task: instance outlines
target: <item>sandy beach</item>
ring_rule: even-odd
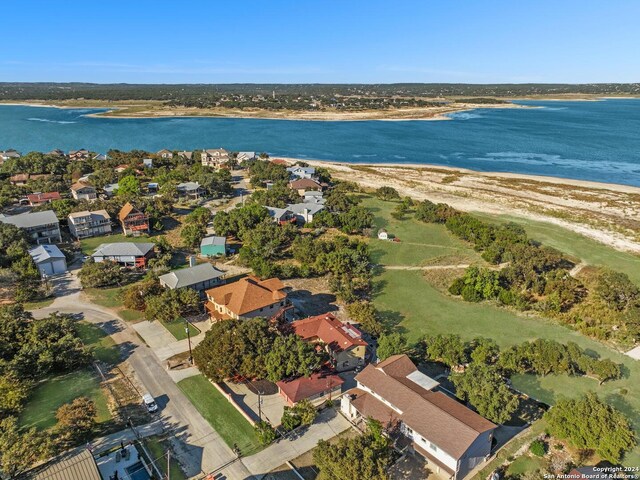
[[[290,162],[303,161],[314,166],[321,166],[330,169],[334,178],[356,182],[364,188],[376,189],[386,185],[395,188],[403,196],[410,196],[417,200],[428,199],[435,202],[447,203],[458,209],[465,211],[517,216],[556,224],[622,251],[626,251],[640,254],[640,188],[632,186],[541,176],[507,173],[480,172],[459,168],[419,164],[353,164],[316,160],[284,158]]]

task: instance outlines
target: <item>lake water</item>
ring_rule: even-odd
[[[94,118],[85,115],[101,109],[61,109],[44,107],[0,106],[0,149],[14,148],[24,153],[32,150],[43,151],[59,148],[64,150],[84,148],[103,153],[112,148],[123,150],[140,149],[155,151],[164,148],[186,150],[222,147],[232,150],[268,152],[272,155],[360,163],[423,163],[480,170],[545,175],[640,186],[640,99],[617,99],[594,102],[529,101],[520,103],[540,107],[525,109],[481,109],[453,114],[450,121],[384,121],[328,122],[245,119],[187,118],[137,119]]]

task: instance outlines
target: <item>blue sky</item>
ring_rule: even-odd
[[[463,83],[534,82],[640,82],[640,26],[640,1],[634,0],[436,0],[228,0],[224,1],[106,0],[3,1],[0,40],[0,81],[70,81],[148,83],[310,83],[459,82]]]

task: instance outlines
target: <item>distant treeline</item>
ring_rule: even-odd
[[[640,95],[640,83],[624,84],[443,84],[436,83],[428,84],[415,83],[399,84],[173,84],[103,84],[81,83],[0,83],[0,100],[71,100],[75,99],[115,101],[122,100],[157,100],[172,105],[202,107],[213,107],[218,106],[244,108],[251,106],[272,109],[321,109],[326,107],[350,109],[365,108],[398,108],[404,106],[427,106],[437,102],[438,98],[456,96],[476,100],[480,97],[519,97],[536,95],[583,94],[606,95]]]

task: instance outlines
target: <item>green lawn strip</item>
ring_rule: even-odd
[[[109,308],[116,308],[122,306],[123,287],[115,286],[117,287],[103,288],[88,288],[83,291],[90,297],[91,301],[101,306]]]
[[[160,320],[160,323],[178,340],[183,340],[188,338],[185,328],[185,323],[184,319],[180,318],[172,322],[168,322]],[[196,327],[190,323],[187,323],[189,330],[190,336],[193,337],[199,334],[200,330]]]
[[[384,318],[399,322],[400,329],[405,331],[410,341],[414,342],[425,334],[455,333],[467,340],[480,336],[493,339],[502,347],[540,338],[552,339],[564,343],[573,341],[586,350],[623,365],[624,378],[599,385],[594,379],[586,377],[571,377],[566,375],[541,377],[514,377],[514,386],[525,393],[544,402],[553,404],[560,395],[573,396],[592,390],[608,403],[617,407],[629,417],[636,431],[640,436],[640,362],[612,349],[569,328],[539,317],[521,315],[504,308],[485,303],[468,303],[440,293],[423,279],[420,271],[393,270],[384,272],[375,279],[379,286],[380,293],[375,296],[374,303]],[[640,464],[640,446],[628,455],[628,464]],[[623,389],[627,390],[626,394],[621,393]]]
[[[521,475],[528,472],[533,472],[537,470],[543,469],[546,462],[541,458],[527,455],[523,455],[514,460],[507,469],[507,473],[510,475]]]
[[[80,240],[82,253],[85,255],[90,255],[95,252],[99,245],[106,243],[129,242],[139,243],[154,242],[153,237],[146,236],[132,237],[127,237],[122,234],[116,234],[114,235],[108,235],[96,237],[92,237]]]
[[[426,264],[431,259],[444,256],[452,256],[452,263],[462,263],[480,261],[480,255],[476,252],[466,243],[453,236],[443,225],[425,223],[414,219],[412,214],[401,220],[394,219],[390,214],[398,203],[392,202],[386,202],[370,197],[364,197],[362,205],[368,208],[374,215],[374,231],[376,237],[370,240],[371,253],[373,262],[385,265],[395,265],[418,266]],[[401,242],[395,242],[377,239],[377,233],[380,228],[384,228],[392,235],[398,238]],[[460,256],[460,262],[453,260]]]
[[[97,326],[86,322],[78,322],[76,326],[79,335],[83,342],[92,352],[94,357],[98,360],[111,365],[115,365],[120,362],[120,353],[113,339],[105,332]]]
[[[51,297],[46,299],[30,302],[25,302],[23,306],[25,310],[36,310],[41,308],[45,308],[51,305],[55,299],[55,297]]]
[[[510,216],[493,216],[474,212],[474,215],[487,221],[500,222],[514,222],[523,226],[530,237],[544,244],[555,248],[570,255],[578,258],[591,265],[607,266],[614,270],[626,273],[636,284],[640,285],[640,256],[625,252],[621,252],[589,238],[554,224]]]
[[[160,458],[165,455],[170,448],[166,442],[157,436],[152,436],[144,439],[144,445],[149,451],[153,460],[160,459],[155,463],[160,469],[162,473],[166,476],[167,470],[166,457]],[[179,464],[173,455],[170,459],[170,478],[173,480],[186,480],[186,477],[180,468]]]
[[[202,375],[197,375],[177,382],[179,387],[203,416],[220,435],[231,449],[236,443],[241,451],[242,455],[249,455],[257,452],[262,448],[257,439],[253,427],[217,389]]]
[[[50,378],[41,382],[34,388],[20,417],[20,425],[24,427],[36,427],[41,430],[54,426],[56,422],[55,414],[57,409],[64,404],[70,402],[79,397],[86,396],[95,402],[97,410],[97,421],[101,423],[111,420],[111,415],[107,406],[107,399],[100,387],[100,382],[92,370],[79,370],[71,373]]]
[[[124,308],[118,312],[123,319],[128,322],[135,323],[144,320],[144,313],[134,310]]]

